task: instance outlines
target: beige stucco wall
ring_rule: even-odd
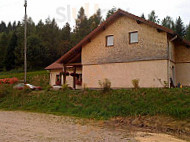
[[[187,46],[179,45],[181,46],[176,46],[176,54],[177,52],[176,57],[176,75],[177,81],[175,82],[179,83],[178,82],[185,86],[190,86],[190,48],[185,47]]]
[[[136,21],[126,17],[122,17],[118,19],[115,22],[109,26],[102,32],[92,39],[91,42],[86,45],[82,48],[82,65],[93,64],[109,63],[122,62],[135,61],[139,60],[160,59],[167,59],[167,34],[164,32],[159,32],[154,28],[150,26],[143,24],[137,24],[137,22]],[[140,42],[136,44],[129,44],[129,32],[135,32],[133,31],[138,31],[139,41]],[[106,39],[105,39],[107,35],[114,35],[114,46],[112,47],[105,47],[106,41]]]
[[[164,81],[168,81],[168,74],[167,67],[168,63],[167,61],[168,55],[167,51],[168,49],[167,38],[167,34],[164,32],[159,32],[154,28],[150,26],[143,24],[137,24],[136,21],[126,17],[120,17],[103,31],[94,38],[87,45],[83,46],[82,51],[83,78],[83,85],[90,88],[100,88],[99,84],[99,80],[103,81],[106,77],[110,80],[113,88],[132,88],[132,80],[136,79],[140,79],[140,87],[164,87]],[[134,44],[129,44],[129,33],[134,31],[138,31],[138,38],[139,42]],[[114,47],[106,47],[106,35],[114,35]]]
[[[167,60],[158,60],[156,61],[144,61],[125,63],[113,63],[109,64],[89,65],[84,65],[83,68],[83,83],[86,87],[91,88],[100,88],[99,84],[99,80],[102,81],[106,78],[110,80],[113,88],[129,88],[133,87],[132,82],[132,80],[137,79],[139,79],[139,83],[140,87],[163,87],[164,85],[164,81],[167,81]]]
[[[177,63],[182,62],[190,62],[190,48],[185,47],[187,46],[179,45],[181,46],[176,46],[176,52],[175,50],[176,54],[176,61]]]
[[[55,85],[56,81],[56,75],[59,75],[61,71],[62,72],[64,70],[59,69],[61,70],[51,70],[50,73],[50,80],[49,84],[52,86]]]
[[[190,86],[190,63],[180,63],[176,64],[176,71],[177,83],[181,83],[183,86]]]

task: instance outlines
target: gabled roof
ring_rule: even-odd
[[[75,46],[60,58],[55,62],[57,63],[61,63],[65,64],[66,63],[75,56],[81,52],[82,46],[84,46],[86,44],[95,36],[100,32],[104,30],[105,30],[106,26],[107,26],[113,22],[113,21],[119,17],[124,16],[125,16],[129,18],[133,19],[137,21],[137,23],[141,23],[146,24],[157,29],[159,31],[163,31],[167,33],[172,36],[178,35],[174,32],[174,31],[168,28],[162,26],[150,21],[144,19],[140,17],[134,15],[128,12],[124,11],[120,9],[116,12],[94,30],[89,34]],[[181,40],[185,45],[190,46],[190,42],[183,40]]]
[[[57,61],[53,63],[44,69],[49,70],[63,69],[63,64],[59,63]]]

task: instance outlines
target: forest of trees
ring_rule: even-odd
[[[55,20],[48,18],[43,23],[41,19],[36,25],[32,20],[32,18],[28,18],[27,27],[28,25],[27,36],[27,53],[28,69],[31,70],[44,68],[56,60],[70,49],[75,45],[100,24],[104,21],[101,14],[100,8],[95,14],[88,18],[85,14],[85,10],[81,7],[78,13],[74,28],[75,29],[71,29],[70,24],[66,23],[63,28],[59,28]],[[1,21],[0,26],[0,71],[6,70],[7,71],[14,69],[22,69],[24,61],[24,53],[23,55],[24,47],[24,21],[15,22],[6,24],[5,22]],[[169,28],[175,31],[179,35],[184,38],[190,41],[190,24],[185,26],[181,18],[182,17],[178,17],[175,22],[169,15],[162,20],[158,19],[158,17],[153,10],[148,16],[147,20],[149,20]],[[113,8],[107,12],[106,18],[110,17],[117,9]],[[142,18],[146,18],[144,14],[142,14]]]

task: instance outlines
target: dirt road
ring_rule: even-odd
[[[101,127],[98,122],[90,123],[89,120],[86,124],[87,121],[74,118],[62,116],[57,116],[51,115],[25,112],[15,111],[17,112],[9,111],[0,111],[0,142],[113,142],[136,142],[140,141],[145,142],[184,142],[183,140],[179,140],[171,136],[163,134],[155,134],[142,132],[132,133],[129,131],[118,129],[112,129]]]

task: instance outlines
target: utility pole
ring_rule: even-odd
[[[26,85],[27,79],[27,0],[25,0],[25,5],[24,3],[25,11],[25,26],[24,41],[24,82]]]

